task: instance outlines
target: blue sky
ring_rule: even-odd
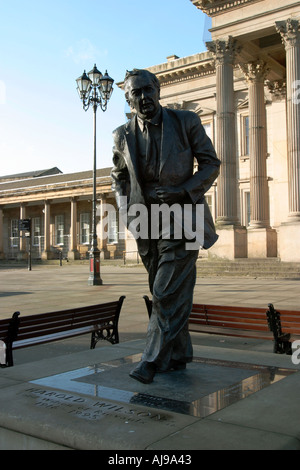
[[[106,112],[97,111],[97,168],[111,166],[112,131],[125,122],[125,101],[123,92],[115,84],[123,80],[127,69],[148,67],[166,62],[166,57],[173,54],[184,57],[205,51],[205,41],[209,40],[209,19],[188,0],[55,0],[0,0],[0,176],[34,170],[40,170],[56,166],[65,173],[87,170],[91,169],[93,164],[93,117],[91,109],[84,113],[76,88],[76,79],[86,70],[91,70],[95,62],[102,73],[107,69],[109,74],[115,81],[114,90]]]

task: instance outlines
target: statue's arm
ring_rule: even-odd
[[[119,207],[120,207],[120,197],[124,197],[129,196],[128,192],[129,182],[129,174],[128,170],[124,156],[124,139],[119,129],[117,129],[113,134],[114,143],[113,148],[113,167],[111,172],[112,184],[112,189],[115,193],[116,200]]]

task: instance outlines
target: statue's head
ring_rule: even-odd
[[[160,85],[156,76],[147,70],[141,69],[134,69],[131,71],[127,71],[124,81],[125,95],[126,100],[130,107],[136,110],[137,114],[143,119],[153,117],[156,113],[159,107],[160,91]]]

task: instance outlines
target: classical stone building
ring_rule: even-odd
[[[161,104],[165,106],[192,110],[198,113],[215,146],[222,163],[220,176],[206,196],[216,223],[219,239],[208,254],[229,259],[244,258],[277,258],[283,261],[300,261],[300,23],[300,2],[293,0],[190,0],[196,7],[212,18],[211,39],[205,52],[182,58],[172,55],[162,64],[148,67],[159,78],[161,85]],[[27,216],[40,221],[40,228],[32,240],[43,258],[63,246],[64,251],[75,257],[84,256],[88,248],[88,237],[84,238],[84,227],[90,227],[92,186],[91,173],[45,176],[0,183],[0,251],[8,258],[15,249],[22,254],[25,241],[21,238],[19,248],[14,236],[16,220]],[[98,240],[105,256],[136,250],[133,239],[121,240],[116,221],[112,219],[109,231],[113,235],[104,241]],[[108,170],[98,170],[97,191],[103,200],[113,203]],[[63,233],[68,242],[61,246],[59,233]],[[58,232],[64,220],[64,229]]]
[[[91,245],[93,184],[92,171],[68,174],[62,174],[58,168],[42,171],[9,176],[0,178],[0,257],[7,259],[22,259],[27,257],[30,242],[32,259],[46,259],[57,258],[60,253],[69,259],[83,259],[87,257]],[[107,208],[114,207],[115,203],[111,188],[110,168],[98,170],[96,177],[98,201],[97,220],[101,219],[106,225],[100,233],[106,233],[105,237],[99,235],[98,246],[104,258],[112,258],[122,255],[124,248],[124,238],[118,232],[116,211],[112,210],[104,213],[105,203]],[[19,219],[31,219],[31,239],[25,231],[19,231]]]

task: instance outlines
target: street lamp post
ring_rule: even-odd
[[[78,93],[83,104],[83,108],[86,112],[92,105],[94,113],[94,144],[93,167],[93,190],[92,213],[92,242],[90,252],[90,272],[88,281],[88,285],[102,285],[102,280],[100,274],[100,251],[97,245],[96,218],[96,203],[97,199],[96,190],[96,114],[98,106],[105,112],[113,90],[112,86],[114,81],[106,72],[104,75],[98,70],[95,64],[93,69],[88,74],[84,71],[83,75],[76,80]]]

